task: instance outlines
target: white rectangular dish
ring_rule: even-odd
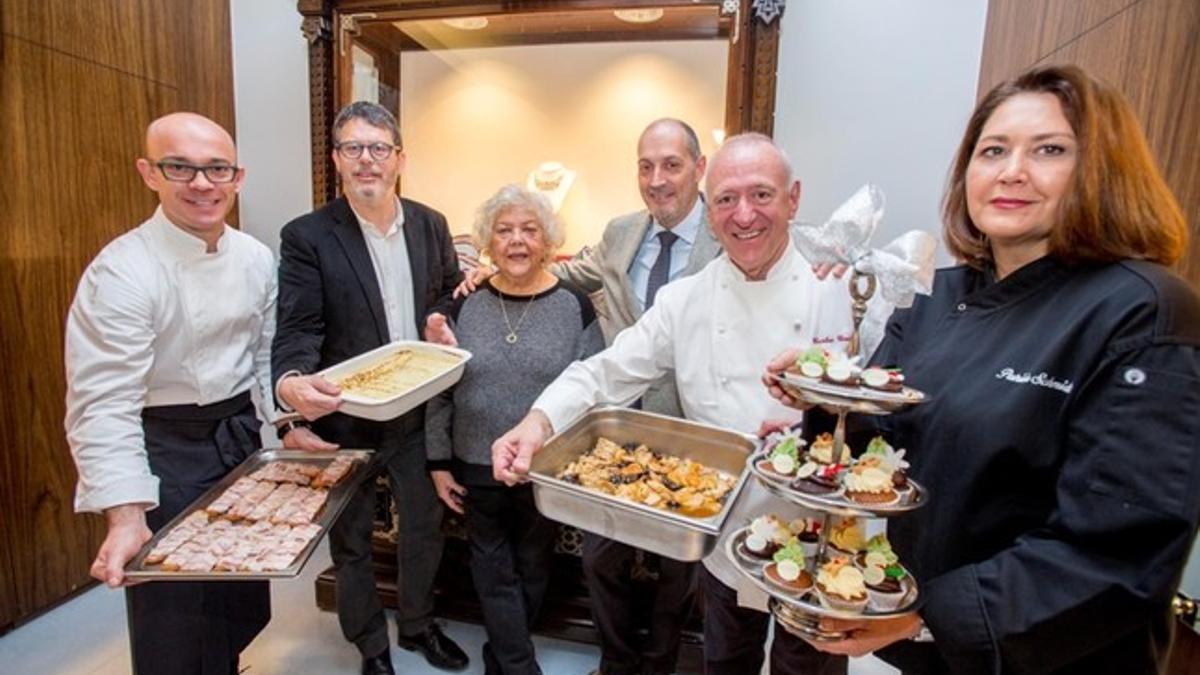
[[[340,412],[357,417],[378,421],[384,421],[396,418],[430,399],[458,382],[471,355],[469,351],[424,342],[403,340],[390,343],[321,371],[319,375],[336,383],[348,377],[380,365],[400,352],[410,349],[419,359],[422,354],[436,363],[423,364],[418,377],[395,393],[382,397],[368,395],[350,390],[343,391]]]

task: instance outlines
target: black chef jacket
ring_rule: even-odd
[[[922,617],[935,636],[934,644],[902,642],[880,654],[909,673],[1067,672],[1128,674],[1154,672],[1164,665],[1170,634],[1169,602],[1179,582],[1200,517],[1200,302],[1188,285],[1161,266],[1140,262],[1070,267],[1047,256],[996,282],[991,274],[962,266],[937,272],[933,294],[896,313],[872,362],[903,367],[909,384],[929,394],[931,401],[879,421],[894,446],[907,449],[911,475],[928,488],[929,505],[888,524],[892,543],[923,587]]]

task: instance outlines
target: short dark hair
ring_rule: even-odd
[[[332,132],[333,139],[337,143],[339,130],[352,120],[359,119],[373,126],[390,132],[393,138],[393,143],[400,149],[403,145],[402,140],[396,119],[391,112],[379,104],[367,101],[355,101],[342,108],[337,115],[333,123]]]
[[[971,220],[966,200],[966,174],[983,128],[996,109],[1007,100],[1022,93],[1045,93],[1055,96],[1077,139],[1079,149],[1069,191],[1062,200],[1049,240],[1049,254],[1069,262],[1112,262],[1125,259],[1144,259],[1172,266],[1187,247],[1188,229],[1182,210],[1161,175],[1135,115],[1126,99],[1115,89],[1074,66],[1036,67],[992,89],[979,103],[969,121],[952,166],[942,206],[945,241],[951,254],[976,268],[993,263],[989,241]]]
[[[680,129],[685,137],[685,142],[688,153],[694,161],[698,161],[702,154],[699,138],[693,128],[685,122],[679,119],[666,117],[658,119],[650,123],[643,132],[644,134],[651,129],[663,125],[673,125]]]

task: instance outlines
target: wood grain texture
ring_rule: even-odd
[[[1200,4],[1192,0],[1100,0],[1085,2],[1069,0],[994,0],[990,1],[979,84],[980,97],[992,87],[1036,64],[1076,64],[1122,91],[1136,111],[1164,176],[1182,206],[1192,231],[1191,245],[1178,270],[1195,285],[1200,285],[1200,153],[1196,153],[1196,139],[1200,137],[1200,38]]]
[[[336,198],[337,185],[336,172],[332,159],[332,142],[330,131],[335,115],[335,52],[333,36],[332,9],[323,4],[302,1],[299,6],[303,17],[301,30],[309,44],[308,55],[310,102],[310,139],[311,151],[313,207],[319,207]]]
[[[1180,621],[1175,624],[1175,634],[1172,644],[1166,671],[1166,675],[1200,675],[1200,636],[1194,628]]]
[[[75,472],[63,431],[64,403],[63,329],[66,313],[83,269],[107,242],[146,219],[157,203],[135,172],[134,161],[141,153],[145,127],[153,118],[178,109],[192,109],[231,126],[233,113],[228,5],[220,0],[139,0],[94,2],[0,0],[3,40],[0,44],[0,123],[5,139],[0,159],[0,211],[6,214],[0,237],[0,357],[6,365],[0,372],[4,403],[0,408],[0,544],[5,587],[0,590],[0,631],[37,613],[89,582],[88,567],[105,533],[101,518],[73,513]]]

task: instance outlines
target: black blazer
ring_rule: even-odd
[[[276,333],[272,344],[272,377],[276,383],[283,374],[294,370],[307,375],[378,347],[390,341],[380,287],[360,225],[344,196],[285,225],[281,234]],[[446,311],[452,291],[462,278],[444,215],[415,201],[400,199],[404,214],[404,234],[411,268],[417,333],[421,336],[426,315],[435,311]],[[323,438],[346,447],[378,447],[378,439],[388,423],[377,423],[334,413],[319,420],[312,426]],[[424,415],[420,407],[412,417],[419,419]]]

